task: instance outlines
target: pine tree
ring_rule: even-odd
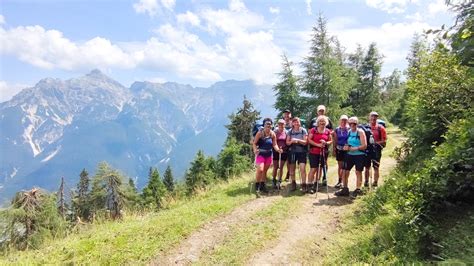
[[[342,49],[336,38],[330,36],[327,30],[327,20],[320,14],[318,18],[316,26],[313,27],[313,35],[311,42],[310,54],[305,59],[303,63],[304,70],[303,89],[309,96],[304,101],[304,105],[308,108],[305,112],[307,118],[316,114],[314,107],[320,104],[324,104],[330,111],[329,115],[333,120],[342,113],[341,106],[343,102],[347,99],[348,92],[351,86],[352,80],[348,70],[343,61]]]
[[[149,180],[147,186],[143,190],[142,197],[146,206],[150,206],[158,209],[162,207],[163,202],[163,198],[166,192],[166,188],[161,179],[158,169],[150,167],[149,176]]]
[[[226,125],[226,127],[228,130],[228,134],[227,139],[234,138],[239,143],[243,144],[241,154],[253,158],[254,154],[253,153],[251,144],[252,138],[252,130],[256,122],[256,121],[260,119],[260,112],[256,111],[251,103],[244,95],[243,106],[237,110],[237,113],[233,113],[229,116],[230,124]]]
[[[126,193],[126,187],[123,186],[124,182],[124,178],[117,170],[113,169],[105,162],[100,162],[96,174],[93,179],[92,185],[91,196],[92,209],[97,212],[105,209],[110,212],[111,218],[116,219],[121,217],[121,210],[127,202]]]
[[[282,66],[283,70],[278,74],[280,77],[280,81],[273,89],[276,93],[276,100],[274,106],[280,112],[278,117],[281,117],[282,112],[287,109],[291,112],[293,116],[301,116],[304,112],[305,106],[303,106],[302,99],[300,95],[300,90],[297,84],[299,79],[294,75],[292,67],[293,63],[289,61],[286,55],[282,55]]]
[[[90,215],[91,208],[90,204],[91,204],[89,187],[90,179],[86,170],[87,169],[83,169],[80,174],[80,178],[75,192],[73,195],[72,202],[73,210],[76,216],[77,216],[83,220],[88,220]]]
[[[164,175],[163,182],[165,186],[169,192],[173,192],[174,190],[174,185],[175,187],[174,181],[175,183],[174,179],[170,165],[168,165],[165,171]]]
[[[186,188],[188,196],[192,194],[197,190],[205,188],[209,184],[211,183],[214,174],[209,168],[209,164],[207,159],[202,150],[199,150],[196,155],[195,159],[191,162],[191,166],[186,173],[185,180]]]

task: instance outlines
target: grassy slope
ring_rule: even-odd
[[[148,261],[161,251],[169,250],[191,233],[205,223],[217,217],[229,212],[236,207],[256,197],[248,193],[249,177],[229,181],[229,184],[222,184],[215,187],[208,192],[192,200],[179,202],[167,210],[145,216],[126,217],[123,222],[106,222],[93,226],[84,232],[73,234],[63,239],[46,243],[42,249],[19,252],[13,252],[4,257],[0,257],[0,265],[9,264],[61,264],[65,263],[94,264],[112,264],[140,262]]]

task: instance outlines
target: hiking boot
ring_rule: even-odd
[[[348,196],[350,195],[349,190],[347,187],[345,187],[340,190],[334,193],[337,196]]]
[[[364,187],[367,188],[369,187],[369,182],[367,181],[364,182]]]
[[[274,190],[277,189],[277,181],[278,180],[274,179],[272,181],[272,187]]]
[[[268,193],[268,191],[264,182],[261,182],[260,185],[260,191],[263,193]]]
[[[291,191],[295,191],[297,187],[296,182],[294,181],[290,184],[289,189]]]
[[[304,194],[305,193],[308,191],[308,185],[305,183],[304,182],[301,186],[301,190]]]
[[[363,191],[361,189],[357,189],[353,191],[352,196],[353,198],[354,196],[354,198],[358,196],[363,195]]]
[[[281,190],[281,186],[282,180],[280,179],[278,179],[277,184],[277,189],[280,190]]]
[[[372,187],[378,187],[378,183],[377,182],[373,182],[372,185]]]
[[[327,180],[325,179],[323,179],[321,185],[321,186],[326,187],[327,185]]]
[[[316,185],[314,184],[310,184],[309,187],[309,191],[307,191],[311,194],[314,194],[316,191]]]
[[[341,179],[339,179],[337,184],[334,186],[336,189],[340,189],[342,186],[342,184]]]
[[[256,182],[255,185],[255,190],[257,193],[260,192],[260,182]]]

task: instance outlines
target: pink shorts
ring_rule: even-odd
[[[265,165],[271,165],[272,163],[272,156],[266,157],[259,155],[258,155],[256,159],[256,164],[261,164],[263,163]]]

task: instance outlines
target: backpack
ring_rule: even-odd
[[[366,138],[367,147],[365,151],[363,151],[367,154],[371,153],[375,151],[375,142],[374,137],[372,133],[370,125],[366,124],[361,124],[363,125],[358,125],[358,128],[363,130],[365,134]],[[358,136],[359,138],[359,135]]]

